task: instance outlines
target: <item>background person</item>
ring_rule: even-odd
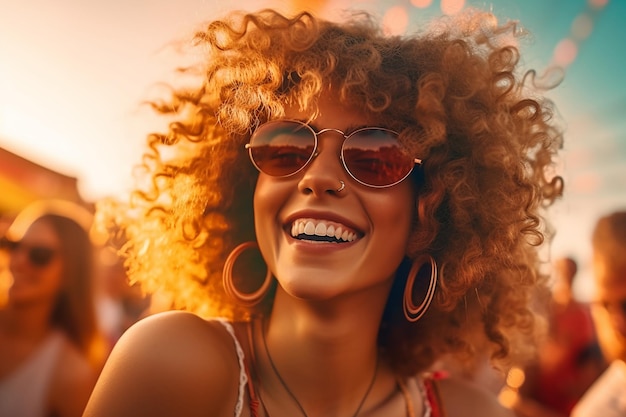
[[[86,210],[73,204],[60,201],[46,201],[32,204],[19,214],[2,239],[2,250],[6,251],[12,283],[8,292],[7,303],[0,310],[0,416],[40,417],[49,416],[68,417],[81,416],[107,352],[107,347],[97,330],[92,291],[94,269],[92,247],[88,232],[89,214]]]
[[[304,12],[290,19],[270,10],[252,14],[233,14],[199,29],[194,41],[207,56],[183,74],[200,76],[194,89],[189,79],[167,99],[153,102],[156,109],[173,120],[167,132],[150,135],[144,162],[154,188],[136,190],[130,211],[113,210],[112,217],[123,229],[129,275],[151,291],[170,294],[175,307],[196,311],[154,314],[133,326],[119,339],[86,408],[85,416],[303,416],[490,416],[511,415],[485,389],[454,378],[434,380],[427,372],[445,353],[471,361],[480,347],[490,358],[504,362],[520,356],[534,336],[530,294],[544,285],[536,249],[543,241],[539,211],[560,194],[560,179],[545,176],[562,141],[549,102],[534,93],[518,66],[519,52],[510,42],[519,34],[514,23],[499,24],[494,15],[473,10],[441,21],[411,37],[386,36],[374,18],[359,13],[341,24],[324,21]]]
[[[616,211],[600,218],[595,226],[592,237],[594,283],[596,292],[592,310],[601,346],[606,356],[611,362],[607,369],[582,398],[572,413],[573,417],[601,416],[606,417],[621,417],[626,416],[626,252],[626,211]]]
[[[551,298],[547,307],[548,329],[547,339],[540,346],[537,359],[525,368],[525,381],[520,390],[520,397],[515,407],[518,415],[532,417],[569,416],[574,406],[583,394],[602,372],[606,366],[603,356],[599,348],[595,329],[591,316],[589,305],[575,299],[573,289],[577,271],[577,262],[569,257],[561,257],[553,262],[553,280]]]

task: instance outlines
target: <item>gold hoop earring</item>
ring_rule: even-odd
[[[258,289],[250,293],[244,293],[238,290],[234,283],[233,272],[233,268],[236,261],[244,251],[253,248],[258,248],[257,242],[249,241],[241,244],[234,248],[227,258],[223,268],[223,277],[222,275],[224,289],[228,296],[235,300],[240,304],[247,307],[252,307],[256,305],[264,298],[268,291],[272,281],[272,275],[268,267],[263,283]]]
[[[437,264],[433,257],[429,255],[423,255],[414,260],[407,278],[404,292],[403,303],[404,315],[409,322],[416,322],[425,314],[433,299],[436,287],[438,276]],[[413,302],[413,292],[416,279],[423,276],[426,269],[430,269],[430,276],[427,291],[421,304],[417,305]]]

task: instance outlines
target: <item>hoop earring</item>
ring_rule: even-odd
[[[422,255],[413,261],[411,268],[408,275],[405,287],[403,301],[403,306],[405,318],[410,322],[416,322],[425,314],[433,299],[438,277],[438,271],[436,262],[432,256],[428,255]],[[415,305],[413,301],[413,293],[415,282],[417,277],[422,275],[426,268],[430,268],[430,277],[427,291],[421,304]]]
[[[222,277],[224,289],[228,296],[235,300],[242,305],[246,307],[253,307],[259,303],[266,295],[272,281],[272,275],[268,267],[265,278],[261,286],[255,291],[251,293],[243,293],[235,287],[233,277],[233,267],[237,259],[245,250],[253,248],[258,248],[258,244],[252,240],[241,244],[234,248],[227,258],[223,268],[223,273]]]

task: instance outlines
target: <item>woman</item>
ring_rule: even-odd
[[[8,252],[8,270],[12,278],[6,305],[0,309],[0,416],[38,417],[51,416],[68,417],[81,415],[95,382],[103,361],[103,350],[97,329],[92,296],[92,276],[93,272],[92,247],[85,223],[86,210],[64,202],[36,202],[19,214],[2,240],[2,248]]]
[[[134,326],[119,341],[87,407],[85,416],[412,416],[509,415],[495,400],[479,389],[452,378],[434,382],[426,373],[434,362],[447,356],[472,359],[475,347],[486,341],[493,359],[506,363],[532,335],[533,316],[528,307],[530,294],[544,284],[538,272],[537,246],[543,241],[539,208],[559,194],[561,182],[546,175],[561,140],[547,103],[533,99],[517,72],[518,51],[507,42],[517,33],[514,25],[499,26],[492,15],[472,11],[412,37],[386,37],[371,18],[361,14],[342,24],[326,22],[304,12],[291,19],[269,10],[253,14],[236,14],[209,24],[194,37],[208,57],[182,73],[199,77],[197,88],[174,89],[171,99],[153,103],[157,111],[174,118],[167,133],[150,135],[145,164],[152,188],[137,190],[129,217],[118,203],[109,206],[116,224],[123,226],[129,273],[149,290],[170,295],[176,308],[195,311],[156,314]]]

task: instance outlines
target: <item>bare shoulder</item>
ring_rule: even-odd
[[[457,378],[445,378],[437,381],[437,384],[447,417],[469,416],[473,415],[483,417],[487,416],[492,417],[513,417],[514,415],[512,411],[502,406],[497,399],[496,395],[481,387],[474,383]]]
[[[174,415],[181,416],[232,415],[237,400],[239,375],[239,369],[233,341],[221,324],[214,321],[207,321],[190,313],[177,311],[161,313],[145,318],[134,325],[122,336],[114,348],[104,368],[85,412],[85,416],[159,416]]]

